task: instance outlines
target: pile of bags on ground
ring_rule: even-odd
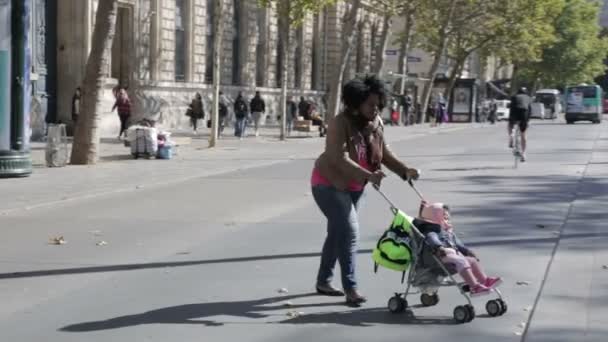
[[[130,146],[131,149],[131,153],[135,159],[141,158],[145,158],[149,159],[153,158],[160,159],[171,159],[174,153],[175,143],[170,139],[171,133],[169,132],[159,130],[150,123],[144,120],[136,125],[131,126],[127,131],[127,137],[125,141],[125,146]]]

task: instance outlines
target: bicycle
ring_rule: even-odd
[[[512,136],[513,141],[513,145],[512,150],[514,158],[514,169],[517,169],[522,156],[521,147],[521,132],[518,124],[516,124],[513,128],[511,136]]]

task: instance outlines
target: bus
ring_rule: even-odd
[[[572,124],[577,121],[590,121],[595,124],[599,124],[602,120],[603,104],[603,98],[602,89],[597,85],[579,85],[567,87],[565,93],[566,105],[565,116],[567,124]]]

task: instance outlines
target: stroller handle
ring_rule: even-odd
[[[388,197],[388,196],[381,191],[380,186],[379,186],[375,184],[373,186],[376,191],[389,203],[391,212],[395,215],[399,212],[399,210],[394,204]],[[415,234],[419,237],[424,238],[424,234],[422,234],[418,228],[413,224],[412,223],[412,228]]]

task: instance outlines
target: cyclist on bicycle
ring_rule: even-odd
[[[521,161],[525,163],[526,157],[525,158],[526,144],[526,131],[528,127],[531,99],[527,94],[527,89],[523,87],[519,89],[517,94],[511,98],[511,103],[510,107],[508,131],[509,137],[509,147],[513,148],[514,143],[513,138],[513,129],[516,124],[519,125],[521,140]]]

